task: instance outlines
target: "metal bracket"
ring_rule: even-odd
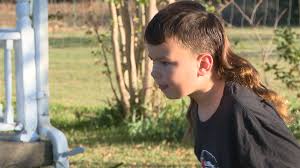
[[[41,91],[36,94],[37,95],[36,99],[37,97],[37,100],[43,99],[44,98],[49,97],[49,93],[45,91]]]
[[[30,96],[30,100],[39,100],[49,97],[49,93],[44,91],[40,91],[42,92],[38,92],[34,95]]]
[[[80,147],[75,147],[77,148],[74,148],[71,150],[67,152],[65,152],[61,154],[58,155],[61,155],[63,157],[67,157],[76,155],[84,152],[84,148]]]

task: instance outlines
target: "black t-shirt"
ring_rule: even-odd
[[[225,86],[222,98],[219,106],[211,118],[204,122],[200,122],[197,112],[197,104],[192,102],[191,106],[192,114],[194,119],[195,153],[203,168],[300,168],[300,147],[297,141],[289,131],[285,124],[271,104],[262,99],[249,89],[233,82],[227,82]]]

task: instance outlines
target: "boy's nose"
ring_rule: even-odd
[[[155,79],[153,80],[158,80],[161,76],[159,72],[157,70],[153,69],[152,68],[151,76]]]

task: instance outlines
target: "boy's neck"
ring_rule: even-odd
[[[223,94],[225,83],[225,81],[223,80],[216,80],[209,83],[208,83],[206,89],[205,87],[205,91],[201,91],[195,92],[189,96],[197,103],[198,107],[198,116],[200,120],[200,121],[204,122],[208,120],[216,111],[221,101]]]

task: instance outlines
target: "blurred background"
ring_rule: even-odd
[[[83,146],[88,150],[84,153],[71,158],[71,167],[201,167],[193,153],[193,145],[190,139],[186,134],[187,122],[184,116],[190,101],[186,98],[175,101],[168,101],[157,89],[149,75],[148,69],[151,64],[147,58],[142,36],[145,26],[154,13],[175,0],[129,0],[127,4],[122,1],[92,0],[49,0],[49,53],[50,106],[51,122],[65,133],[71,146]],[[293,133],[300,141],[300,90],[300,47],[299,43],[300,23],[300,0],[199,0],[209,11],[217,14],[223,18],[233,50],[239,55],[249,60],[259,70],[263,83],[286,98],[293,121],[287,124]],[[15,0],[0,0],[0,28],[15,27],[16,21]],[[0,102],[4,102],[4,88],[3,49],[0,49]],[[132,69],[130,57],[136,59],[133,63],[136,70],[134,75]],[[130,47],[134,47],[134,55],[127,52]],[[132,41],[125,41],[130,37]]]

